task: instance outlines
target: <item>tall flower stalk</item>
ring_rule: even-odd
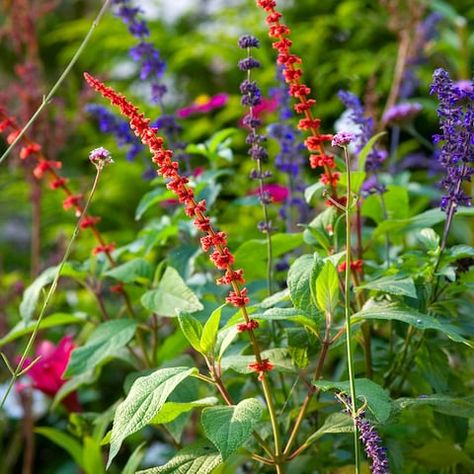
[[[204,200],[196,202],[194,192],[188,185],[189,179],[179,174],[179,163],[173,160],[173,152],[163,147],[163,139],[157,136],[157,129],[150,126],[150,119],[146,118],[138,109],[122,95],[111,88],[106,86],[86,72],[85,78],[89,85],[120,110],[129,120],[130,126],[133,131],[150,150],[153,156],[152,160],[158,168],[157,173],[167,180],[167,188],[175,193],[179,201],[184,205],[186,215],[194,220],[194,225],[205,234],[201,239],[201,246],[204,252],[214,251],[210,254],[210,259],[216,268],[225,272],[216,282],[221,285],[228,285],[232,288],[227,295],[226,302],[240,309],[244,322],[238,325],[238,331],[248,333],[256,362],[249,364],[249,369],[258,374],[258,379],[261,383],[269,414],[272,427],[275,445],[275,464],[278,473],[282,473],[281,460],[281,443],[276,412],[268,380],[267,373],[273,369],[273,364],[267,359],[262,357],[255,331],[258,327],[258,323],[250,318],[247,308],[249,301],[247,288],[242,287],[245,281],[242,269],[234,269],[234,257],[227,245],[227,237],[225,233],[215,230],[206,214],[206,204]]]
[[[265,149],[262,145],[266,140],[266,136],[260,134],[258,129],[261,125],[261,121],[254,115],[254,107],[260,104],[262,95],[260,90],[255,81],[251,81],[251,69],[260,67],[260,63],[252,57],[251,50],[259,47],[259,42],[257,38],[249,35],[245,35],[240,38],[238,43],[239,47],[247,51],[247,57],[239,62],[239,68],[246,73],[246,78],[241,84],[240,88],[242,95],[241,104],[249,107],[249,113],[245,116],[243,121],[249,130],[246,141],[249,146],[250,144],[249,155],[256,162],[257,168],[252,170],[250,177],[258,181],[259,185],[259,200],[261,204],[263,215],[263,221],[258,224],[259,230],[266,235],[267,243],[267,283],[268,295],[272,294],[272,275],[273,271],[272,244],[272,224],[270,220],[268,206],[272,201],[271,194],[265,190],[265,180],[271,176],[271,173],[263,170],[263,163],[268,160],[268,155]]]

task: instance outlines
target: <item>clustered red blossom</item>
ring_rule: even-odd
[[[359,273],[362,272],[363,266],[363,261],[364,260],[359,259],[352,261],[350,264],[350,268],[351,270]],[[345,272],[346,268],[346,262],[344,261],[339,264],[337,268],[340,273]]]
[[[21,160],[34,160],[35,166],[32,171],[35,178],[40,179],[48,175],[49,179],[49,187],[53,190],[61,189],[66,196],[63,202],[63,206],[64,210],[74,209],[76,216],[80,216],[83,210],[82,203],[83,194],[74,194],[67,185],[68,180],[58,174],[58,170],[62,168],[62,163],[54,160],[48,160],[42,152],[41,145],[24,136],[22,140],[23,144],[20,150],[19,155]],[[99,242],[99,245],[94,248],[92,252],[95,256],[100,253],[105,253],[108,259],[112,261],[110,253],[116,248],[114,243],[105,244],[101,236],[95,226],[101,218],[92,216],[85,216],[80,225],[81,229],[90,228]],[[6,141],[11,145],[21,131],[13,117],[7,115],[4,110],[0,108],[0,133],[9,131]]]
[[[307,98],[312,90],[300,81],[303,74],[301,58],[291,53],[292,41],[287,37],[290,33],[290,29],[280,22],[282,14],[276,10],[276,0],[256,0],[257,5],[267,12],[266,22],[269,28],[269,37],[276,39],[272,47],[278,51],[277,64],[284,66],[283,76],[289,87],[289,94],[298,101],[294,106],[296,113],[304,115],[304,118],[299,121],[298,128],[303,131],[307,132],[311,135],[305,140],[305,144],[310,154],[310,164],[312,168],[322,167],[321,183],[331,186],[332,197],[336,197],[336,186],[340,177],[339,173],[331,171],[335,166],[334,157],[326,153],[323,143],[332,141],[332,135],[319,133],[320,120],[313,117],[311,109],[317,102],[313,99]]]
[[[227,246],[227,237],[225,233],[217,231],[211,226],[210,219],[205,215],[206,209],[205,201],[196,202],[193,190],[188,185],[188,179],[179,174],[179,164],[173,160],[173,151],[163,148],[163,139],[157,135],[157,129],[150,126],[150,119],[146,118],[143,113],[123,96],[93,77],[89,73],[84,73],[84,77],[90,86],[120,109],[121,113],[129,119],[131,129],[142,142],[148,146],[153,156],[152,160],[158,167],[157,173],[167,179],[167,188],[175,193],[180,203],[185,206],[186,213],[189,217],[194,218],[194,225],[206,235],[201,238],[201,246],[204,252],[210,252],[210,259],[217,268],[225,271],[224,276],[218,279],[217,283],[223,285],[232,285],[231,289],[225,301],[235,307],[244,308],[249,302],[246,289],[239,286],[245,283],[242,269],[233,270],[234,257]],[[271,370],[273,366],[267,359],[261,360],[257,354],[257,362],[249,364],[249,368],[258,373],[260,381],[264,373]],[[243,311],[245,324],[251,324],[246,328],[250,332],[257,328]]]

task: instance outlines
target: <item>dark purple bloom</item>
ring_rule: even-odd
[[[152,80],[161,79],[166,67],[165,63],[160,59],[160,55],[152,43],[145,42],[141,42],[130,49],[130,57],[140,65],[140,79],[143,80],[151,79]]]
[[[262,95],[260,90],[257,85],[255,81],[244,80],[240,86],[240,90],[242,94],[241,103],[243,105],[249,106],[253,106],[257,105],[261,103]]]
[[[118,6],[118,10],[116,15],[121,18],[123,22],[127,25],[130,33],[141,40],[150,34],[149,30],[145,22],[137,18],[138,14],[142,12],[140,8],[130,7],[130,0],[114,0],[114,4]]]
[[[256,37],[249,35],[244,35],[239,38],[238,42],[238,46],[243,49],[250,48],[258,48],[259,46],[259,41]]]
[[[338,94],[339,98],[345,106],[350,112],[350,118],[355,124],[359,126],[359,131],[356,135],[355,140],[355,154],[358,154],[370,139],[374,132],[374,127],[372,118],[366,117],[364,108],[357,96],[349,92],[341,90]],[[379,168],[387,156],[384,151],[373,148],[367,157],[365,166],[367,171],[375,170]]]
[[[260,66],[260,62],[251,57],[247,57],[247,58],[240,60],[238,64],[239,69],[243,71],[247,71],[252,69],[255,68],[259,68]]]
[[[446,192],[441,201],[441,209],[447,211],[448,215],[456,211],[457,206],[462,205],[471,206],[471,198],[464,193],[462,187],[463,181],[470,181],[474,171],[472,164],[474,160],[474,91],[464,90],[455,86],[446,71],[441,68],[434,71],[430,92],[437,95],[439,102],[439,106],[437,110],[440,122],[441,133],[433,136],[434,144],[441,144],[439,161],[446,171],[446,177],[441,181],[441,185],[445,188]]]

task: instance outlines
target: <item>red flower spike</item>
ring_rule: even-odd
[[[246,283],[243,277],[243,269],[233,270],[228,269],[223,277],[220,278],[215,281],[219,285],[231,285],[233,281],[234,282],[241,284],[242,284]]]
[[[257,5],[264,9],[264,10],[269,11],[273,10],[276,6],[276,1],[274,0],[257,0]]]
[[[352,261],[350,266],[352,271],[353,270],[357,272],[360,273],[361,273],[363,268],[363,260],[359,259],[354,261]]]
[[[249,302],[250,301],[247,295],[248,291],[247,292],[247,288],[244,288],[240,290],[240,294],[238,294],[234,291],[230,291],[227,297],[226,298],[226,302],[238,308],[246,306]]]
[[[41,146],[37,143],[33,143],[21,148],[20,153],[20,159],[24,160],[25,159],[29,156],[33,154],[37,153],[41,150]]]
[[[51,181],[49,185],[52,190],[55,190],[62,187],[66,184],[68,180],[65,178],[60,177]]]
[[[323,167],[327,167],[332,169],[336,166],[334,161],[334,157],[330,155],[310,155],[310,165],[312,168]]]
[[[329,186],[334,187],[336,186],[338,182],[340,177],[340,173],[338,172],[331,173],[333,174],[323,173],[321,176],[321,180],[320,178],[321,183],[325,184],[326,185],[331,185]]]
[[[297,81],[301,78],[303,72],[299,69],[286,69],[282,72],[286,82],[290,82]]]
[[[278,38],[283,35],[287,35],[290,34],[290,29],[285,25],[281,24],[278,24],[270,26],[269,31],[269,36],[274,38]]]
[[[210,219],[208,217],[204,217],[202,218],[200,217],[194,220],[194,225],[200,230],[205,233],[209,232],[211,229]]]
[[[248,323],[242,323],[237,325],[237,328],[238,332],[242,332],[254,330],[259,328],[259,324],[258,321],[251,319],[250,319]]]
[[[277,63],[281,65],[284,65],[288,67],[292,65],[293,64],[301,63],[302,62],[301,58],[293,54],[289,54],[288,52],[280,52],[277,58]]]
[[[100,217],[92,216],[85,216],[82,220],[80,224],[80,228],[83,229],[89,228],[95,226],[101,219]]]
[[[315,105],[316,104],[316,100],[312,99],[307,99],[306,101],[302,103],[298,103],[294,105],[294,109],[296,113],[301,114],[311,109],[311,107]]]
[[[49,160],[40,160],[38,164],[34,169],[33,172],[34,176],[38,179],[42,178],[45,172],[51,169],[60,169],[62,165],[62,163],[57,161]]]
[[[305,130],[318,129],[320,125],[320,120],[318,119],[312,119],[304,118],[306,119],[301,119],[298,124],[298,129],[301,130]]]
[[[307,138],[304,142],[305,146],[307,147],[309,151],[314,152],[316,152],[320,150],[320,144],[327,141],[331,141],[333,136],[329,134],[324,134],[322,135],[314,136],[314,135]]]
[[[212,240],[212,236],[208,235],[207,236],[201,237],[200,241],[202,250],[205,252],[208,252],[212,246],[213,245]]]
[[[265,372],[269,372],[269,371],[273,370],[274,366],[269,360],[268,358],[265,359],[261,359],[263,360],[259,363],[260,362],[255,362],[248,365],[248,368],[253,371],[258,373],[259,375],[257,380],[262,381],[264,377]]]
[[[15,130],[8,135],[6,139],[7,143],[10,145],[13,143],[20,133],[20,131],[19,130]]]
[[[109,253],[113,251],[116,247],[115,243],[108,243],[110,244],[99,245],[94,248],[92,252],[94,254],[92,255],[97,255],[101,253]]]
[[[119,284],[111,286],[110,289],[110,290],[112,293],[116,293],[120,294],[124,293],[124,288],[122,283],[119,283]]]
[[[292,45],[293,44],[291,40],[287,38],[283,38],[278,41],[273,43],[272,42],[272,47],[280,52],[287,52]]]
[[[14,125],[14,120],[11,118],[7,118],[1,121],[0,122],[0,133],[2,133],[9,127]]]
[[[278,23],[282,15],[281,13],[274,11],[270,13],[269,13],[266,19],[267,24],[270,25],[273,23]]]
[[[291,84],[289,88],[289,94],[292,96],[297,98],[304,97],[310,94],[311,90],[311,89],[304,84]]]
[[[234,264],[234,256],[230,252],[228,248],[225,248],[221,251],[216,249],[210,256],[211,261],[214,263],[217,268],[225,270],[230,265]]]
[[[79,194],[75,195],[71,195],[66,198],[63,202],[63,206],[64,210],[67,210],[74,207],[77,207],[80,203],[82,199],[82,194]]]

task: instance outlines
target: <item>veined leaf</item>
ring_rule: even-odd
[[[141,301],[144,307],[149,310],[163,316],[176,316],[181,312],[188,312],[190,313],[202,310],[203,306],[192,290],[188,287],[174,268],[168,266],[165,271],[156,289],[150,290],[143,295]]]
[[[337,412],[329,415],[326,419],[321,427],[314,433],[309,437],[305,443],[307,445],[311,444],[325,434],[332,433],[342,433],[353,432],[354,427],[352,418],[347,414],[341,412]]]
[[[193,348],[200,353],[204,352],[201,346],[201,339],[203,328],[201,324],[197,319],[190,315],[186,314],[178,314],[178,321],[181,329],[184,335]]]
[[[211,354],[214,352],[215,344],[217,339],[217,335],[219,328],[220,319],[221,319],[222,310],[225,305],[222,305],[212,312],[212,313],[204,325],[201,336],[200,341],[200,346],[202,350],[205,354]]]
[[[393,276],[386,276],[370,281],[358,286],[356,291],[365,289],[377,291],[394,295],[405,296],[413,298],[417,298],[416,288],[413,279],[410,277],[404,278],[400,278],[395,275]]]
[[[161,369],[157,370],[150,375],[138,378],[133,384],[126,398],[117,408],[114,419],[110,441],[110,450],[107,468],[109,467],[112,461],[117,454],[125,438],[141,429],[149,423],[154,417],[158,415],[169,396],[179,384],[197,370],[183,367]]]
[[[245,441],[250,437],[254,427],[259,422],[262,415],[262,405],[257,399],[247,399],[242,401],[237,406],[226,406],[207,408],[202,411],[201,420],[206,435],[217,448],[221,454],[222,458],[226,459],[244,444]]]
[[[83,449],[80,443],[73,437],[65,433],[54,428],[46,427],[37,427],[34,431],[39,434],[47,438],[58,446],[62,448],[70,454],[76,464],[82,468],[84,468],[83,459]]]
[[[316,304],[322,311],[334,315],[336,310],[339,299],[339,278],[335,267],[331,262],[327,261],[324,265],[316,279],[315,284],[314,293],[313,293]]]
[[[400,398],[395,401],[395,405],[401,409],[423,406],[431,406],[436,411],[451,416],[455,416],[469,418],[474,418],[474,396],[461,398],[443,394],[431,394],[418,397],[419,398]]]
[[[174,420],[179,416],[184,413],[188,412],[195,408],[209,407],[217,404],[220,401],[215,397],[208,397],[190,402],[168,402],[164,404],[160,411],[149,423],[152,424],[162,424],[169,423]]]
[[[153,268],[149,262],[141,258],[136,258],[132,260],[111,269],[104,274],[125,283],[130,283],[142,280],[151,280],[153,276]]]
[[[125,346],[133,337],[135,333],[137,325],[137,321],[126,319],[118,319],[103,323],[96,328],[90,336],[86,344],[73,350],[71,357],[64,376],[69,377],[82,374],[95,368],[109,357],[115,355],[118,349]]]

